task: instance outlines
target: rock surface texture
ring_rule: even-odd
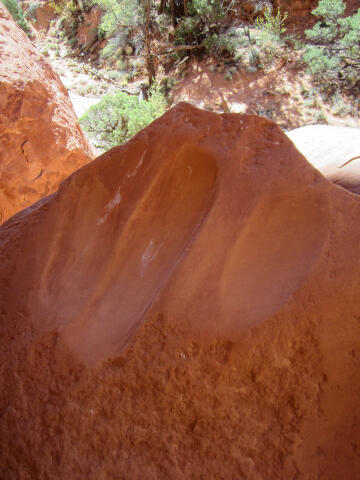
[[[275,12],[279,7],[282,12],[288,12],[288,18],[287,23],[288,33],[292,33],[293,31],[303,34],[304,28],[309,28],[317,21],[315,16],[311,12],[319,5],[319,0],[270,0]],[[345,16],[351,15],[356,12],[359,7],[359,0],[346,0],[346,9],[344,13]]]
[[[58,76],[33,45],[22,30],[17,27],[1,3],[0,6],[0,191],[0,222],[4,221],[12,215],[28,206],[57,189],[61,181],[90,160],[92,153],[90,147],[79,126],[66,90],[61,83]]]
[[[59,191],[11,218],[0,227],[0,469],[5,479],[168,479],[335,480],[360,477],[360,315],[359,270],[360,250],[360,199],[328,181],[305,160],[278,126],[261,117],[231,114],[216,115],[181,103],[127,143],[108,152],[63,181]]]
[[[324,176],[338,185],[356,194],[360,194],[360,128],[340,127],[324,125],[310,125],[293,130],[287,133],[289,137],[300,151],[314,167],[318,169]]]

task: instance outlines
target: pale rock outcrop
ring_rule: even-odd
[[[10,216],[56,190],[63,179],[93,158],[91,149],[79,126],[66,90],[61,83],[58,76],[21,29],[17,27],[5,8],[0,3],[0,191],[0,222],[5,221]]]
[[[310,125],[295,129],[287,133],[298,149],[314,167],[318,169],[323,175],[336,184],[356,194],[360,194],[360,129],[349,127],[341,127],[325,125]]]
[[[278,126],[261,117],[232,114],[216,115],[181,103],[121,147],[114,148],[66,179],[58,192],[17,215],[0,227],[0,471],[7,480],[22,478],[65,480],[132,479],[166,479],[333,480],[357,478],[360,467],[360,294],[359,290],[360,240],[360,199],[328,181],[305,160]]]

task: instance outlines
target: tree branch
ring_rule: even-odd
[[[166,55],[170,54],[174,52],[182,51],[191,50],[202,48],[204,47],[204,44],[202,43],[198,45],[187,45],[173,46],[169,46],[169,50],[162,52],[161,52],[156,55]]]

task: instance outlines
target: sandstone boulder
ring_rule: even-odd
[[[359,277],[360,253],[360,198],[334,186],[312,167],[274,123],[256,116],[204,112],[181,103],[124,145],[109,151],[68,178],[55,193],[12,218],[0,227],[0,470],[6,479],[30,478],[43,479],[230,479],[275,480],[304,479],[333,480],[357,478],[359,470],[360,406],[360,310]]]
[[[89,161],[92,156],[90,147],[79,126],[67,93],[56,74],[21,29],[16,26],[4,7],[0,3],[0,60],[1,64],[0,77],[0,222],[56,190],[63,179]]]
[[[32,20],[34,20],[34,27],[38,30],[43,30],[47,31],[50,27],[51,21],[55,19],[56,14],[52,5],[49,0],[47,0],[39,4],[38,2],[35,12],[34,12]],[[31,0],[25,3],[25,9],[28,10],[34,7],[34,2]]]
[[[342,127],[323,125],[311,125],[298,128],[289,132],[288,135],[302,154],[307,158],[309,162],[325,176],[336,184],[356,194],[360,194],[360,128]]]

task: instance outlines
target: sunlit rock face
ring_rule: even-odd
[[[68,178],[57,192],[10,219],[0,229],[0,470],[4,478],[91,479],[307,479],[336,480],[356,477],[359,471],[360,309],[359,281],[360,249],[360,198],[332,184],[313,168],[275,124],[257,116],[207,113],[181,103],[121,147],[114,148]]]
[[[7,218],[45,196],[57,190],[60,182],[92,158],[91,149],[79,126],[67,93],[56,74],[21,29],[17,27],[5,8],[0,4],[0,189],[0,222],[4,222]]]
[[[356,194],[360,194],[360,129],[358,128],[323,125],[310,125],[295,129],[287,133],[289,137],[300,151],[314,167],[318,169],[324,176],[336,184]]]

